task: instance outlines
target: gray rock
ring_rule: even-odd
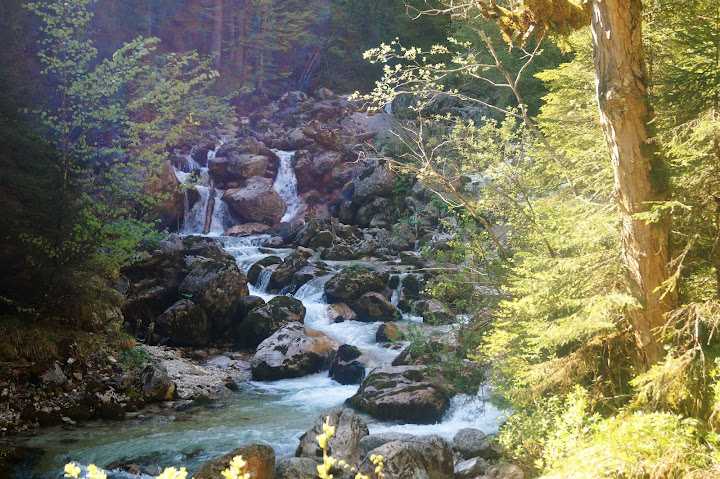
[[[179,293],[203,307],[211,321],[212,329],[223,333],[229,324],[233,311],[233,301],[249,294],[246,277],[233,260],[224,258],[220,260],[210,259],[206,261],[196,261],[191,267],[190,271],[178,288]]]
[[[241,325],[239,336],[242,343],[248,346],[257,347],[259,344],[281,328],[292,322],[296,322],[303,323],[305,318],[306,310],[302,302],[290,296],[277,296],[264,305],[251,311]]]
[[[365,376],[365,371],[366,367],[364,362],[359,359],[362,353],[357,347],[347,344],[343,344],[338,350],[330,367],[329,374],[332,379],[343,385],[356,384],[360,384]]]
[[[395,185],[395,176],[389,168],[387,163],[374,160],[368,160],[359,168],[358,177],[353,180],[354,188],[352,200],[358,203],[364,203],[370,198],[380,197],[389,195],[392,191]]]
[[[63,384],[67,381],[67,379],[60,366],[55,362],[52,367],[42,374],[41,379],[43,383],[53,387],[61,386]]]
[[[175,383],[169,377],[165,368],[157,365],[147,365],[142,373],[141,380],[142,396],[145,401],[150,402],[159,402],[174,399],[177,395]]]
[[[254,380],[273,380],[300,377],[328,369],[335,353],[340,345],[330,337],[319,331],[306,327],[299,323],[293,322],[279,330],[260,344],[251,363],[252,376]]]
[[[209,171],[213,178],[219,181],[240,181],[253,176],[263,176],[268,166],[268,158],[260,155],[240,154],[232,151],[227,157],[216,157],[208,160],[208,165]]]
[[[457,432],[453,440],[453,444],[454,448],[465,460],[474,457],[480,457],[486,459],[494,459],[500,457],[499,453],[493,448],[491,443],[487,440],[487,436],[480,430],[472,428],[463,428]]]
[[[275,469],[274,479],[318,479],[317,463],[313,460],[306,457],[296,457],[278,460]]]
[[[487,466],[487,462],[483,459],[478,457],[473,457],[462,462],[456,465],[454,469],[455,479],[473,479],[483,474]]]
[[[368,435],[368,428],[364,421],[351,409],[340,406],[336,406],[324,410],[316,420],[312,427],[307,430],[300,439],[300,443],[296,451],[296,456],[312,458],[318,460],[322,460],[322,450],[319,446],[316,437],[323,432],[323,425],[329,416],[330,424],[336,427],[335,433],[328,441],[327,446],[328,454],[337,459],[353,463],[358,456],[358,444],[361,439]]]
[[[344,303],[341,302],[328,305],[327,311],[328,317],[331,323],[338,323],[346,321],[355,320],[357,316],[355,312],[348,306]]]
[[[208,345],[211,339],[211,330],[209,321],[206,313],[203,308],[194,302],[188,299],[181,299],[166,310],[156,319],[156,325],[163,336],[168,338],[168,344],[179,346],[204,346]]]
[[[414,366],[391,366],[377,368],[371,371],[363,381],[357,393],[347,400],[348,404],[379,419],[388,420],[398,420],[410,423],[423,424],[428,424],[440,421],[450,405],[450,399],[455,392],[447,388],[439,378],[426,375],[424,367]]]
[[[402,440],[390,442],[370,451],[363,462],[362,470],[372,470],[373,467],[368,457],[373,454],[383,456],[385,476],[395,479],[454,479],[454,472],[452,452],[448,444],[442,437],[436,435],[415,437],[408,440]]]
[[[390,442],[399,441],[404,441],[412,439],[414,436],[406,433],[392,432],[386,432],[388,433],[373,434],[362,437],[358,444],[358,458],[361,460],[365,459],[370,451]]]

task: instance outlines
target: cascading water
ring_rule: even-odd
[[[187,188],[184,193],[184,220],[180,230],[180,234],[189,235],[206,234],[210,236],[218,236],[231,225],[232,219],[227,205],[222,199],[224,191],[213,187],[208,168],[201,166],[188,155],[184,164],[179,167],[175,165],[175,175],[182,184],[193,184],[192,188],[199,196],[191,207],[189,193]],[[214,151],[208,151],[208,161],[213,159],[222,144],[222,140]]]
[[[26,446],[44,449],[45,453],[36,471],[48,478],[56,478],[67,460],[104,465],[125,459],[151,457],[154,464],[185,466],[192,472],[208,459],[223,454],[243,443],[264,443],[274,447],[279,458],[292,456],[300,436],[324,408],[341,404],[356,392],[357,385],[342,386],[329,378],[326,372],[300,378],[266,382],[251,381],[240,384],[240,392],[227,399],[217,401],[210,406],[182,411],[145,410],[130,421],[107,423],[86,423],[82,434],[60,427],[47,429],[41,435],[22,442]],[[324,286],[332,274],[309,281],[293,295],[304,303],[306,310],[305,324],[326,333],[342,344],[352,344],[363,350],[369,362],[368,367],[387,365],[397,356],[399,349],[386,348],[375,342],[375,332],[380,323],[366,323],[353,321],[331,324],[327,314],[327,304],[324,298]],[[415,434],[439,434],[449,439],[462,427],[475,427],[489,433],[497,430],[497,420],[501,412],[477,398],[462,395],[454,397],[451,407],[440,424],[428,425],[399,424],[379,421],[363,414],[371,433],[399,431]],[[258,260],[271,254],[283,257],[291,253],[291,249],[268,249],[259,247],[266,235],[246,238],[218,237],[225,250],[234,255],[240,268],[245,272]],[[258,295],[267,301],[278,295],[267,292],[267,272],[257,287],[250,287],[250,294]],[[110,477],[136,477],[115,471]],[[333,269],[338,270],[349,264],[333,262]],[[31,472],[27,477],[37,477]]]
[[[304,209],[304,205],[298,196],[297,191],[297,179],[292,164],[296,152],[291,152],[279,150],[273,150],[278,156],[280,161],[278,169],[278,173],[273,186],[288,207],[281,221],[291,221],[297,217]]]

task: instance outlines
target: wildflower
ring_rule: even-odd
[[[65,465],[64,469],[65,473],[64,477],[77,479],[78,478],[81,471],[81,469],[76,465],[72,463],[69,463]]]
[[[183,467],[178,470],[173,467],[167,467],[156,479],[186,479],[187,473],[186,469],[187,468]]]
[[[90,464],[88,467],[88,474],[87,479],[107,479],[107,476],[105,472],[94,464]]]
[[[251,475],[248,473],[243,473],[244,469],[247,464],[247,462],[239,455],[234,457],[230,463],[228,468],[224,470],[221,474],[227,479],[248,479]]]

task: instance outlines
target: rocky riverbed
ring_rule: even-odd
[[[237,129],[233,135],[213,135],[184,153],[173,153],[165,184],[187,180],[197,184],[157,213],[169,225],[181,223],[182,235],[172,235],[138,255],[134,263],[121,271],[114,288],[122,297],[120,307],[102,315],[99,328],[117,325],[137,341],[124,348],[136,364],[103,355],[96,363],[80,365],[69,355],[32,373],[34,380],[53,392],[37,398],[14,382],[3,386],[2,396],[12,399],[0,405],[0,423],[8,432],[32,425],[76,427],[91,418],[137,420],[143,407],[157,403],[170,405],[174,434],[153,439],[118,424],[117,449],[127,449],[121,458],[117,450],[74,449],[84,457],[107,458],[99,465],[132,473],[153,474],[169,460],[200,465],[205,459],[255,437],[264,445],[242,446],[263,465],[256,477],[314,477],[317,452],[313,439],[320,420],[328,414],[338,419],[338,434],[331,453],[361,463],[372,449],[385,454],[389,477],[523,477],[515,466],[496,464],[499,454],[478,430],[469,434],[485,445],[482,453],[464,453],[462,425],[471,425],[460,399],[479,388],[483,369],[462,356],[455,339],[468,319],[448,304],[425,294],[424,287],[435,275],[456,266],[436,262],[426,251],[449,251],[454,217],[436,207],[432,192],[413,178],[397,174],[371,153],[384,144],[365,143],[375,138],[387,138],[391,115],[364,112],[362,106],[326,92],[314,99],[294,91],[250,114],[248,128]],[[327,405],[335,408],[321,413],[294,453],[292,443],[314,415]],[[399,433],[445,422],[442,436]],[[139,453],[135,441],[161,441],[150,460]],[[38,471],[57,466],[57,452],[45,454]],[[244,413],[232,414],[246,400],[254,425],[242,425]],[[183,452],[172,437],[183,438],[198,451]],[[223,411],[217,418],[200,406],[210,401]],[[201,431],[205,423],[207,431],[186,439],[189,430]],[[370,435],[365,421],[379,432]]]

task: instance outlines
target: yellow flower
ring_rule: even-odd
[[[184,466],[179,470],[173,467],[167,467],[156,479],[186,479],[187,472]]]
[[[239,455],[234,457],[230,463],[228,468],[224,470],[221,474],[227,479],[248,479],[251,475],[248,473],[242,473],[247,463],[240,455]]]
[[[69,463],[65,465],[64,469],[65,473],[64,477],[77,479],[78,478],[81,471],[81,469],[76,465],[72,463]]]
[[[88,479],[107,479],[107,476],[104,471],[93,464],[88,465]]]

